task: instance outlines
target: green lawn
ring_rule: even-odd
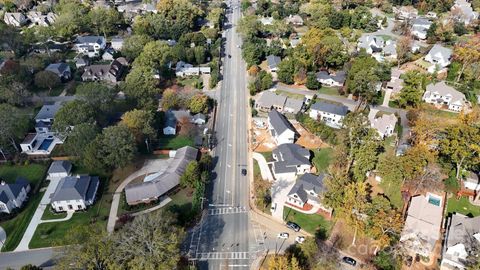
[[[158,140],[158,144],[157,148],[160,149],[173,149],[175,150],[185,146],[193,146],[194,142],[193,141],[190,137],[181,135],[177,135],[173,136],[160,136]]]
[[[11,251],[15,249],[21,240],[26,229],[37,207],[41,200],[43,193],[37,193],[31,197],[27,203],[26,207],[17,215],[13,219],[0,223],[0,225],[6,232],[7,238],[2,248],[2,252]]]
[[[462,197],[458,200],[455,198],[450,198],[447,203],[447,211],[448,213],[452,213],[454,212],[475,217],[480,215],[480,207],[470,204],[467,197]]]
[[[50,207],[47,207],[44,212],[41,219],[44,220],[49,220],[65,218],[67,215],[67,213],[66,212],[56,213],[53,212]]]
[[[338,88],[332,87],[322,86],[318,91],[319,94],[334,95],[338,96],[339,95]]]
[[[13,183],[17,177],[23,177],[27,179],[31,184],[33,190],[35,185],[44,179],[47,168],[47,166],[43,164],[31,164],[27,165],[0,165],[0,178],[5,181],[9,183]]]
[[[314,156],[312,160],[313,163],[318,172],[325,172],[327,169],[331,161],[333,150],[332,148],[323,148],[319,150],[314,150]]]
[[[284,207],[284,220],[291,221],[296,223],[304,230],[312,234],[321,234],[323,238],[328,236],[332,227],[332,223],[324,218],[325,217],[315,214],[310,215],[301,213],[288,207]]]

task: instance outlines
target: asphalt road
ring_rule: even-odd
[[[191,233],[189,253],[191,258],[197,258],[195,262],[202,269],[223,269],[227,268],[248,269],[256,250],[254,237],[249,233],[251,224],[250,224],[248,200],[249,194],[248,177],[241,174],[242,169],[252,170],[248,166],[247,120],[248,102],[246,88],[246,66],[241,56],[241,39],[236,30],[236,22],[241,16],[240,7],[229,11],[227,15],[229,28],[226,32],[225,37],[222,87],[217,96],[217,102],[216,136],[218,144],[214,149],[214,156],[215,166],[212,184],[207,196],[206,208],[202,220],[196,230]],[[239,6],[239,0],[234,0],[230,6]]]

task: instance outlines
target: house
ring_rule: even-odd
[[[262,25],[272,25],[274,20],[273,17],[263,17],[261,18],[260,19],[260,23],[261,21]]]
[[[69,176],[72,168],[72,164],[70,161],[64,160],[56,160],[51,163],[51,164],[47,173],[48,175],[47,179],[58,179],[63,178]]]
[[[127,185],[125,189],[126,200],[129,205],[134,205],[142,203],[148,203],[156,200],[174,188],[179,185],[181,176],[183,175],[188,164],[192,161],[197,160],[198,156],[198,149],[189,146],[185,146],[173,152],[173,157],[165,170],[165,171],[156,173],[146,181],[146,178],[143,183]]]
[[[278,65],[280,64],[281,60],[281,58],[277,56],[271,55],[270,55],[266,57],[267,62],[267,66],[270,72],[276,72],[278,69]]]
[[[205,115],[201,113],[198,113],[196,114],[192,117],[191,122],[197,125],[204,125],[206,122],[206,117]]]
[[[383,114],[382,116],[374,119],[371,123],[371,127],[378,131],[380,138],[383,138],[391,136],[394,132],[396,124],[398,120],[396,116],[393,114]]]
[[[348,107],[343,105],[337,104],[321,101],[317,101],[317,102],[311,105],[309,115],[312,119],[324,121],[327,125],[335,128],[339,128],[342,126],[342,122],[348,111]]]
[[[127,66],[127,62],[125,58],[121,57],[114,60],[111,64],[107,65],[94,65],[86,66],[83,73],[81,77],[83,81],[103,81],[115,84],[119,82]]]
[[[443,198],[428,192],[426,196],[420,195],[412,197],[410,202],[404,227],[401,236],[400,241],[407,250],[422,256],[428,257],[433,250],[436,243],[440,238],[440,232],[443,216]]]
[[[63,107],[64,103],[60,102],[54,102],[56,103],[51,103],[43,105],[39,112],[37,114],[34,119],[35,121],[35,129],[37,133],[45,133],[50,132],[51,127],[53,124],[54,118],[57,112]]]
[[[299,175],[311,172],[310,155],[310,151],[304,148],[299,145],[291,143],[284,144],[280,144],[277,148],[272,151],[272,156],[275,161],[272,164],[272,169],[274,176],[276,180],[293,180]]]
[[[389,82],[388,81],[385,87],[385,90],[390,90],[394,96],[399,94],[403,87],[403,79],[400,78],[403,73],[404,75],[404,71],[399,69],[400,68],[392,68],[391,73],[391,78]]]
[[[447,106],[449,110],[455,112],[459,112],[467,108],[468,101],[466,99],[465,95],[452,87],[447,85],[445,81],[442,81],[437,83],[432,83],[428,85],[422,99],[426,102],[438,106]]]
[[[454,20],[459,22],[463,22],[465,25],[469,25],[479,18],[479,13],[473,10],[472,5],[471,3],[466,0],[455,0],[454,4],[451,8],[451,15]]]
[[[113,61],[116,53],[114,49],[110,47],[111,48],[107,48],[102,55],[102,60],[109,61]]]
[[[49,71],[54,73],[55,74],[62,80],[67,80],[71,78],[71,70],[69,65],[65,63],[56,63],[48,65],[45,71]]]
[[[283,111],[287,99],[288,98],[282,95],[278,95],[274,92],[270,91],[265,91],[260,94],[260,96],[255,103],[255,108],[259,110],[268,112],[272,109],[278,110],[279,111]]]
[[[463,184],[466,189],[477,192],[480,192],[480,179],[478,175],[479,174],[473,173],[475,172],[470,171],[463,181]]]
[[[24,25],[28,22],[27,18],[22,13],[16,12],[10,13],[12,12],[6,12],[4,15],[4,22],[8,25],[14,26],[16,27],[20,27]]]
[[[111,48],[112,48],[117,51],[119,51],[121,50],[123,46],[124,40],[122,37],[116,36],[111,39]]]
[[[176,133],[177,127],[177,123],[184,118],[188,119],[191,123],[192,119],[189,111],[181,110],[168,110],[165,114],[165,118],[166,118],[163,130],[163,134],[166,135],[175,135]]]
[[[76,51],[80,54],[84,54],[90,57],[95,57],[100,56],[100,52],[106,48],[106,41],[104,37],[102,36],[79,36],[76,40],[75,47]]]
[[[393,11],[395,15],[396,18],[400,20],[410,20],[415,19],[418,15],[418,10],[415,8],[411,6],[402,6],[398,8],[397,7],[393,7]]]
[[[14,183],[8,184],[4,181],[0,181],[0,213],[10,214],[14,209],[21,208],[23,204],[28,198],[28,193],[30,190],[30,184],[26,179],[19,177]]]
[[[291,24],[295,26],[303,26],[304,22],[304,21],[301,16],[297,15],[289,15],[285,20],[287,24]]]
[[[339,87],[343,86],[346,80],[346,73],[343,71],[339,71],[334,74],[330,74],[326,71],[321,71],[316,73],[316,77],[317,81],[321,83],[322,85],[326,85],[332,87]]]
[[[32,24],[47,27],[52,25],[56,20],[58,16],[54,13],[53,12],[49,12],[46,14],[36,11],[29,11],[27,14],[27,18],[29,19]]]
[[[480,216],[474,217],[469,217],[455,212],[451,217],[447,218],[445,238],[442,253],[442,259],[440,269],[442,270],[457,269],[467,269],[467,265],[468,257],[473,254],[469,254],[475,246],[475,241],[477,245],[480,244]]]
[[[81,176],[68,176],[61,179],[56,189],[51,198],[51,207],[57,212],[86,210],[85,209],[94,203],[100,182],[98,176],[79,175]]]
[[[420,17],[413,20],[412,19],[411,26],[411,34],[419,39],[424,40],[427,38],[427,32],[433,23],[427,19],[425,18]]]
[[[182,61],[178,61],[176,64],[175,71],[176,76],[178,77],[193,76],[197,76],[203,74],[210,74],[211,71],[210,67],[194,67],[193,65],[186,63]]]
[[[287,198],[287,205],[290,204],[297,207],[302,208],[307,204],[318,207],[323,211],[327,213],[331,217],[333,210],[332,208],[322,205],[320,200],[320,196],[325,190],[324,183],[325,174],[316,175],[309,173],[305,173],[298,178],[294,185],[289,192]]]
[[[432,64],[431,66],[427,68],[428,72],[433,73],[435,72],[435,70],[441,71],[445,68],[451,63],[450,60],[452,56],[452,50],[448,48],[446,48],[438,44],[435,44],[424,58],[425,60],[426,61]]]
[[[304,101],[305,100],[301,99],[287,98],[285,103],[283,111],[286,113],[289,113],[296,114],[303,110]]]
[[[277,110],[273,109],[268,114],[268,127],[271,134],[273,138],[278,145],[289,143],[294,143],[296,134],[295,130],[285,116],[278,112]]]

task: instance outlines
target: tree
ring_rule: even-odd
[[[99,130],[94,124],[88,123],[80,123],[70,132],[63,146],[65,151],[68,155],[72,156],[81,161],[83,157],[86,147],[94,140],[99,132]]]
[[[0,104],[0,120],[2,124],[0,126],[0,152],[5,159],[4,151],[11,147],[14,151],[19,151],[17,144],[23,137],[28,130],[29,126],[29,120],[28,116],[23,113],[18,109],[11,105],[3,103],[4,104]]]
[[[80,100],[74,100],[74,101],[67,103],[61,107],[58,111],[55,116],[55,120],[53,125],[53,129],[59,132],[67,132],[73,127],[79,124],[84,123],[93,123],[95,116],[95,112],[93,107],[92,107],[84,101]]]
[[[131,60],[136,58],[142,52],[145,45],[150,42],[154,40],[153,39],[147,35],[141,34],[135,34],[130,36],[125,39],[122,48],[122,53],[127,59]]]
[[[123,115],[121,123],[129,128],[134,135],[137,140],[137,142],[141,142],[146,137],[150,138],[154,138],[156,134],[154,127],[153,129],[154,118],[154,114],[150,111],[148,111],[135,109],[127,112]]]
[[[118,125],[105,128],[100,135],[97,136],[86,148],[85,153],[84,164],[93,170],[98,170],[124,167],[128,164],[135,158],[137,151],[135,137],[127,127],[123,125]]]
[[[88,14],[88,18],[90,22],[90,27],[94,33],[98,34],[102,34],[106,38],[108,34],[114,31],[117,24],[121,23],[122,16],[117,10],[113,8],[95,7],[95,8],[91,9]]]
[[[85,83],[78,86],[76,90],[76,95],[80,97],[89,105],[94,108],[98,108],[103,112],[107,112],[111,109],[114,99],[116,95],[116,92],[114,88],[110,88],[103,84],[98,82],[88,82],[90,83]]]
[[[49,89],[49,91],[50,91],[61,83],[60,78],[54,73],[50,71],[41,71],[35,74],[35,76],[34,81],[36,86],[40,88]]]
[[[152,68],[148,67],[141,66],[133,68],[131,72],[127,76],[123,85],[123,89],[126,95],[135,99],[140,107],[145,108],[156,108],[157,104],[155,104],[155,96],[160,93],[157,87],[159,81],[154,77],[157,75]]]
[[[192,113],[196,114],[197,113],[202,113],[206,114],[208,112],[209,104],[209,97],[204,94],[200,93],[195,95],[190,99],[189,104],[189,109],[190,109]]]

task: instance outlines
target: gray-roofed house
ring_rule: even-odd
[[[35,117],[35,128],[37,133],[45,133],[50,131],[51,127],[53,124],[54,118],[56,114],[61,107],[63,107],[63,103],[61,102],[54,102],[56,103],[42,105],[42,107]]]
[[[68,176],[61,179],[56,189],[51,198],[51,206],[56,212],[73,211],[85,210],[86,208],[94,203],[100,182],[98,176],[79,175],[81,176]]]
[[[321,194],[325,191],[324,183],[323,183],[325,176],[324,174],[316,175],[310,173],[306,173],[299,177],[291,189],[288,194],[287,203],[287,207],[289,204],[295,207],[302,208],[307,204],[318,207],[330,217],[333,210],[329,207],[322,205],[320,198]]]
[[[371,123],[371,127],[375,129],[378,133],[380,138],[383,138],[391,136],[394,132],[396,124],[398,120],[396,116],[393,114],[383,114],[383,115],[379,117],[374,119]]]
[[[467,264],[469,256],[471,256],[472,248],[480,244],[480,216],[474,217],[469,217],[455,212],[451,217],[447,218],[445,236],[442,259],[440,269],[467,269]]]
[[[105,49],[106,45],[106,41],[105,37],[101,36],[80,36],[76,38],[75,48],[79,54],[84,54],[89,56],[90,57],[95,57],[100,56],[100,52]]]
[[[429,72],[434,74],[435,70],[442,71],[448,66],[451,64],[450,60],[452,56],[452,49],[443,47],[442,45],[436,44],[435,44],[424,58],[427,62],[431,63],[432,65],[427,68],[428,73]]]
[[[413,253],[416,253],[422,256],[429,257],[436,243],[440,238],[440,230],[442,225],[443,213],[443,198],[427,192],[427,196],[421,195],[415,196],[411,198],[410,204],[408,209],[407,216],[400,240],[404,248]]]
[[[273,138],[278,145],[289,143],[294,143],[296,134],[295,130],[285,116],[280,113],[275,109],[268,112],[268,127],[271,134]]]
[[[149,203],[156,200],[174,188],[179,185],[181,176],[183,175],[188,164],[198,158],[198,149],[188,146],[177,149],[167,168],[164,172],[159,174],[154,178],[146,182],[138,184],[128,184],[125,189],[126,200],[129,205],[134,205],[142,203]]]
[[[48,173],[48,178],[51,179],[56,179],[63,178],[69,176],[72,168],[72,164],[70,161],[64,160],[57,160],[52,162],[49,168]]]
[[[45,70],[53,73],[57,75],[60,79],[65,80],[67,80],[71,78],[71,70],[69,65],[65,63],[55,63],[47,66],[47,67]]]
[[[280,64],[281,60],[282,59],[278,56],[270,55],[266,57],[267,62],[267,66],[270,72],[276,72],[278,69],[278,65]]]
[[[269,111],[273,109],[275,109],[279,111],[283,111],[286,103],[287,97],[286,97],[282,95],[278,95],[274,92],[270,91],[265,91],[260,94],[260,96],[255,103],[255,108],[259,110],[268,112]]]
[[[465,95],[452,87],[447,85],[445,81],[442,81],[437,83],[432,83],[428,85],[422,99],[426,102],[438,106],[447,106],[448,110],[455,112],[459,112],[467,108],[468,101],[466,99]]]
[[[326,71],[320,71],[316,73],[316,77],[317,81],[321,83],[323,85],[325,85],[333,87],[340,87],[344,85],[346,78],[346,73],[343,71],[339,71],[334,74],[330,74]]]
[[[272,156],[275,161],[272,164],[272,169],[274,176],[276,180],[293,180],[299,175],[312,172],[311,171],[310,154],[309,150],[304,148],[299,145],[291,143],[285,143],[287,144],[282,144],[272,151]]]
[[[296,114],[302,111],[304,103],[304,100],[302,99],[287,98],[285,103],[283,111],[287,113],[291,113]]]
[[[126,68],[127,60],[121,57],[114,60],[111,64],[107,65],[94,65],[86,66],[82,75],[82,81],[103,81],[115,84],[119,82]]]
[[[348,111],[348,107],[341,104],[336,104],[322,101],[318,101],[311,105],[309,115],[312,118],[316,120],[320,120],[324,122],[328,125],[335,128],[342,128],[342,122]]]
[[[28,196],[27,196],[30,189],[30,184],[26,179],[18,177],[14,183],[9,184],[3,181],[0,182],[0,213],[10,214],[14,209],[22,207],[23,203],[27,200]]]

